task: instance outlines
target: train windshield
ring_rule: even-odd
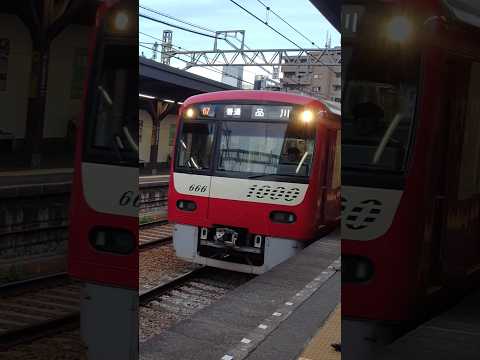
[[[248,122],[222,122],[220,131],[219,148],[219,153],[217,165],[217,172],[226,174],[230,173],[232,176],[257,177],[308,177],[311,170],[315,140],[314,126],[300,125],[294,122],[270,123],[258,122],[254,123]]]
[[[178,151],[177,168],[187,169],[201,171],[210,169],[212,157],[212,150],[214,138],[214,124],[211,122],[199,122],[195,120],[183,122],[182,132],[178,140]]]
[[[136,84],[137,73],[133,70],[138,67],[136,58],[125,54],[135,54],[134,49],[127,45],[111,44],[104,47],[102,56],[103,60],[95,84],[90,90],[94,94],[91,100],[92,107],[86,122],[87,126],[87,157],[89,161],[132,166],[138,166],[138,107],[137,88],[131,84]]]
[[[396,182],[405,175],[413,137],[415,111],[417,101],[420,64],[420,56],[415,46],[390,43],[384,38],[382,46],[372,41],[372,34],[362,33],[362,22],[370,23],[376,19],[375,14],[369,16],[368,11],[360,12],[357,7],[353,7],[358,10],[349,16],[350,24],[346,24],[344,15],[344,27],[350,26],[342,50],[342,75],[343,79],[342,100],[342,167],[344,175],[342,182],[345,186],[361,180],[357,172],[365,174],[386,175]],[[374,185],[367,179],[363,178],[364,186]],[[352,18],[356,18],[354,27]]]
[[[182,119],[181,128],[177,141],[175,167],[177,171],[211,174],[218,176],[241,178],[262,178],[270,180],[297,182],[307,182],[311,172],[316,134],[314,121],[307,123],[299,120],[296,112],[292,111],[293,106],[266,106],[248,105],[238,106],[208,105],[211,114],[202,117],[201,113],[191,119],[186,118]]]

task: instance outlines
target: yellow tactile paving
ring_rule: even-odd
[[[341,339],[341,308],[340,303],[330,315],[322,328],[320,328],[314,337],[307,346],[304,351],[298,359],[299,360],[341,360],[341,353],[334,350],[331,344],[336,343],[340,343]]]

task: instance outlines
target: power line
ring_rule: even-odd
[[[215,31],[200,25],[194,24],[185,20],[183,20],[173,16],[145,6],[141,5],[138,7],[143,9],[167,18],[192,26],[197,28],[203,30],[210,32],[215,33]]]
[[[294,27],[282,17],[274,11],[271,7],[266,5],[263,1],[259,0],[256,1],[258,2],[262,5],[269,11],[282,21],[297,33],[312,44],[314,46],[320,49],[320,47],[312,40],[307,37]]]
[[[172,23],[165,22],[161,20],[154,18],[144,14],[139,14],[139,17],[142,17],[150,20],[156,22],[182,30],[193,33],[203,36],[211,38],[217,38],[217,37],[212,35],[206,34],[205,33],[190,29],[185,28],[180,26],[171,24]]]
[[[279,35],[297,47],[301,50],[305,51],[307,54],[313,57],[319,61],[323,65],[327,65],[323,63],[322,63],[320,59],[315,56],[315,55],[308,52],[303,48],[295,42],[270,25],[269,26],[268,22],[264,21],[247,9],[235,1],[233,0],[228,0],[240,8],[259,21],[271,29]],[[333,70],[328,67],[330,71],[334,72]]]

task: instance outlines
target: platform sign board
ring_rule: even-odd
[[[5,38],[0,38],[0,92],[2,91],[6,91],[7,89],[7,82],[8,66],[8,62],[10,51],[10,40]]]

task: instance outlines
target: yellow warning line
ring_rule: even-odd
[[[323,327],[318,330],[316,334],[306,347],[304,351],[298,359],[299,360],[341,360],[341,353],[335,351],[331,345],[332,344],[341,342],[341,305],[339,304],[331,314],[323,326]]]

